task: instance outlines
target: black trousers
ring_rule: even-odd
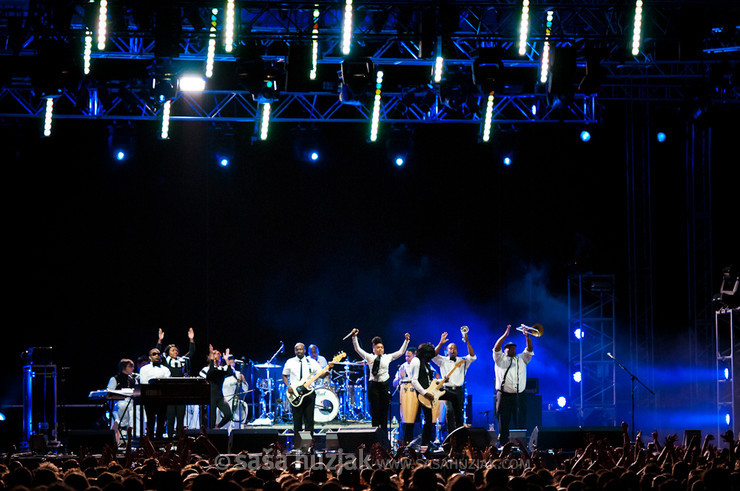
[[[290,405],[293,418],[293,425],[294,435],[298,435],[299,432],[303,430],[313,433],[314,429],[314,418],[316,394],[314,391],[304,397],[302,402],[298,407]]]
[[[147,404],[144,408],[146,416],[146,430],[147,436],[151,439],[162,439],[164,434],[167,410],[167,406],[162,404]],[[156,432],[155,429],[155,422],[156,424]]]
[[[464,424],[463,420],[464,392],[465,392],[464,387],[451,388],[444,387],[446,394],[449,394],[446,406],[446,422],[447,432],[450,433]]]
[[[422,427],[421,438],[421,446],[427,446],[433,441],[433,431],[435,425],[433,421],[432,409],[427,407],[420,403],[420,407],[424,418],[424,423]],[[447,392],[440,397],[440,400],[449,401],[453,400],[456,396]]]
[[[219,428],[223,427],[231,421],[233,416],[231,408],[222,396],[217,398],[212,395],[211,398],[211,402],[209,410],[209,428],[216,428],[216,419],[217,409],[221,411],[223,416],[217,427]]]
[[[521,402],[519,395],[515,393],[509,393],[498,391],[497,396],[496,413],[499,424],[499,445],[503,445],[509,441],[509,431],[513,419],[514,428],[524,428],[526,419],[526,406],[523,400]]]
[[[175,434],[175,421],[177,421],[177,431],[179,432],[184,431],[184,419],[186,411],[186,405],[169,405],[167,408],[167,433],[169,438],[174,438],[178,435]]]
[[[390,406],[390,395],[388,382],[379,382],[371,381],[368,387],[368,401],[372,423],[374,427],[381,427],[384,432],[387,433],[388,423],[388,414]]]

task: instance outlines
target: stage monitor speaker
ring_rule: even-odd
[[[509,441],[513,443],[516,443],[518,439],[525,443],[526,439],[527,429],[511,429],[509,432]]]
[[[231,431],[230,442],[230,453],[237,453],[242,451],[253,452],[261,452],[266,449],[268,449],[270,445],[278,442],[279,432],[277,429],[267,428],[249,428],[245,429],[235,429]]]
[[[373,427],[371,428],[340,428],[337,434],[339,448],[350,453],[355,452],[360,445],[364,444],[365,448],[368,452],[374,443],[383,442],[382,436],[382,429],[379,427]]]
[[[114,430],[106,429],[108,430],[69,430],[66,437],[67,441],[67,447],[70,452],[77,455],[82,455],[92,453],[101,453],[107,444],[116,452],[117,446]]]
[[[313,441],[311,432],[307,431],[300,431],[293,439],[293,450],[306,450],[312,445]]]
[[[220,453],[227,453],[229,448],[229,437],[228,430],[224,429],[207,429],[207,435],[209,440]],[[202,434],[202,431],[197,429],[188,429],[184,431],[186,436],[193,438],[197,441],[198,437]],[[195,443],[192,447],[192,452],[203,455],[207,454],[207,449],[198,443]]]
[[[460,451],[469,443],[476,448],[484,450],[494,442],[488,429],[480,427],[466,427],[462,426],[450,432],[442,445],[445,450],[449,452],[450,446],[454,440],[456,447],[454,450],[456,452]]]
[[[561,449],[565,451],[573,451],[579,448],[585,448],[591,439],[601,440],[605,439],[613,446],[622,446],[622,431],[620,427],[538,427],[532,433],[529,444],[529,449]]]
[[[325,450],[330,451],[335,450],[333,451],[339,450],[338,431],[332,430],[328,430],[325,435]]]

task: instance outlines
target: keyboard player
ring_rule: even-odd
[[[166,403],[147,403],[144,408],[147,420],[146,423],[147,436],[150,438],[162,439],[164,434],[166,419]],[[153,379],[170,377],[171,373],[168,367],[162,363],[160,349],[154,348],[149,351],[149,357],[150,363],[140,368],[140,384],[147,384]],[[156,422],[156,433],[155,430],[155,420]]]
[[[119,391],[123,389],[134,389],[138,375],[134,374],[134,362],[130,359],[125,358],[120,360],[119,365],[119,372],[109,380],[107,388],[109,391],[114,390]],[[122,430],[133,427],[133,403],[130,396],[123,399],[116,401],[113,407],[112,422],[111,428],[121,428]]]

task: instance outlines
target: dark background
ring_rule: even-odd
[[[135,156],[122,164],[110,159],[105,122],[55,120],[52,139],[40,139],[41,120],[20,120],[2,132],[8,266],[1,404],[21,404],[22,353],[31,346],[53,346],[55,362],[64,374],[59,396],[69,403],[85,403],[88,391],[104,388],[122,357],[136,358],[152,348],[162,327],[167,341],[186,347],[188,327],[196,332],[196,370],[205,363],[208,343],[257,363],[267,361],[284,340],[287,349],[275,362],[291,357],[295,342],[316,343],[328,358],[341,348],[357,359],[344,335],[356,327],[366,350],[374,334],[383,336],[387,351],[396,351],[408,331],[414,344],[437,341],[444,330],[460,345],[459,325],[470,325],[470,337],[479,359],[469,373],[477,423],[482,425],[493,398],[492,346],[508,325],[543,323],[547,334],[537,340],[529,375],[538,377],[545,405],[568,392],[567,319],[567,276],[577,271],[617,275],[618,355],[629,356],[625,140],[628,128],[622,105],[606,105],[588,143],[579,141],[580,126],[553,123],[494,128],[495,140],[488,146],[477,142],[477,125],[416,124],[412,159],[403,167],[392,166],[382,143],[368,144],[369,125],[329,123],[320,126],[321,162],[310,164],[294,158],[292,125],[272,124],[268,143],[250,144],[253,124],[236,125],[236,156],[226,169],[216,165],[207,123],[172,121],[169,141],[159,141],[156,122],[136,122]],[[676,106],[653,111],[652,129],[667,129],[668,141],[653,145],[652,182],[657,410],[689,412],[694,401],[684,399],[689,353],[684,124]],[[714,276],[718,292],[721,267],[737,262],[738,110],[713,119],[712,200]],[[642,418],[637,425],[680,425],[680,418]],[[618,373],[620,404],[629,400],[629,379]],[[501,166],[501,154],[515,150],[514,164]],[[706,383],[715,383],[708,367]]]

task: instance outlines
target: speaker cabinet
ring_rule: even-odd
[[[360,445],[364,444],[368,452],[374,443],[384,443],[382,428],[378,427],[372,428],[340,428],[337,433],[337,439],[339,448],[347,452],[355,452]]]
[[[227,429],[209,429],[207,432],[208,439],[220,453],[227,453],[229,446],[229,437]],[[197,441],[192,447],[192,452],[204,455],[208,453],[205,447],[197,442],[198,437],[202,434],[202,431],[197,429],[189,429],[185,431],[185,436],[193,438]]]
[[[481,427],[460,427],[449,433],[442,445],[445,450],[449,451],[451,445],[455,445],[455,452],[461,451],[469,443],[474,447],[483,450],[492,444],[492,439],[488,430]]]
[[[279,431],[277,429],[265,428],[248,428],[246,429],[235,429],[231,431],[229,448],[231,453],[237,453],[243,451],[255,453],[268,449],[270,445],[278,442]]]

